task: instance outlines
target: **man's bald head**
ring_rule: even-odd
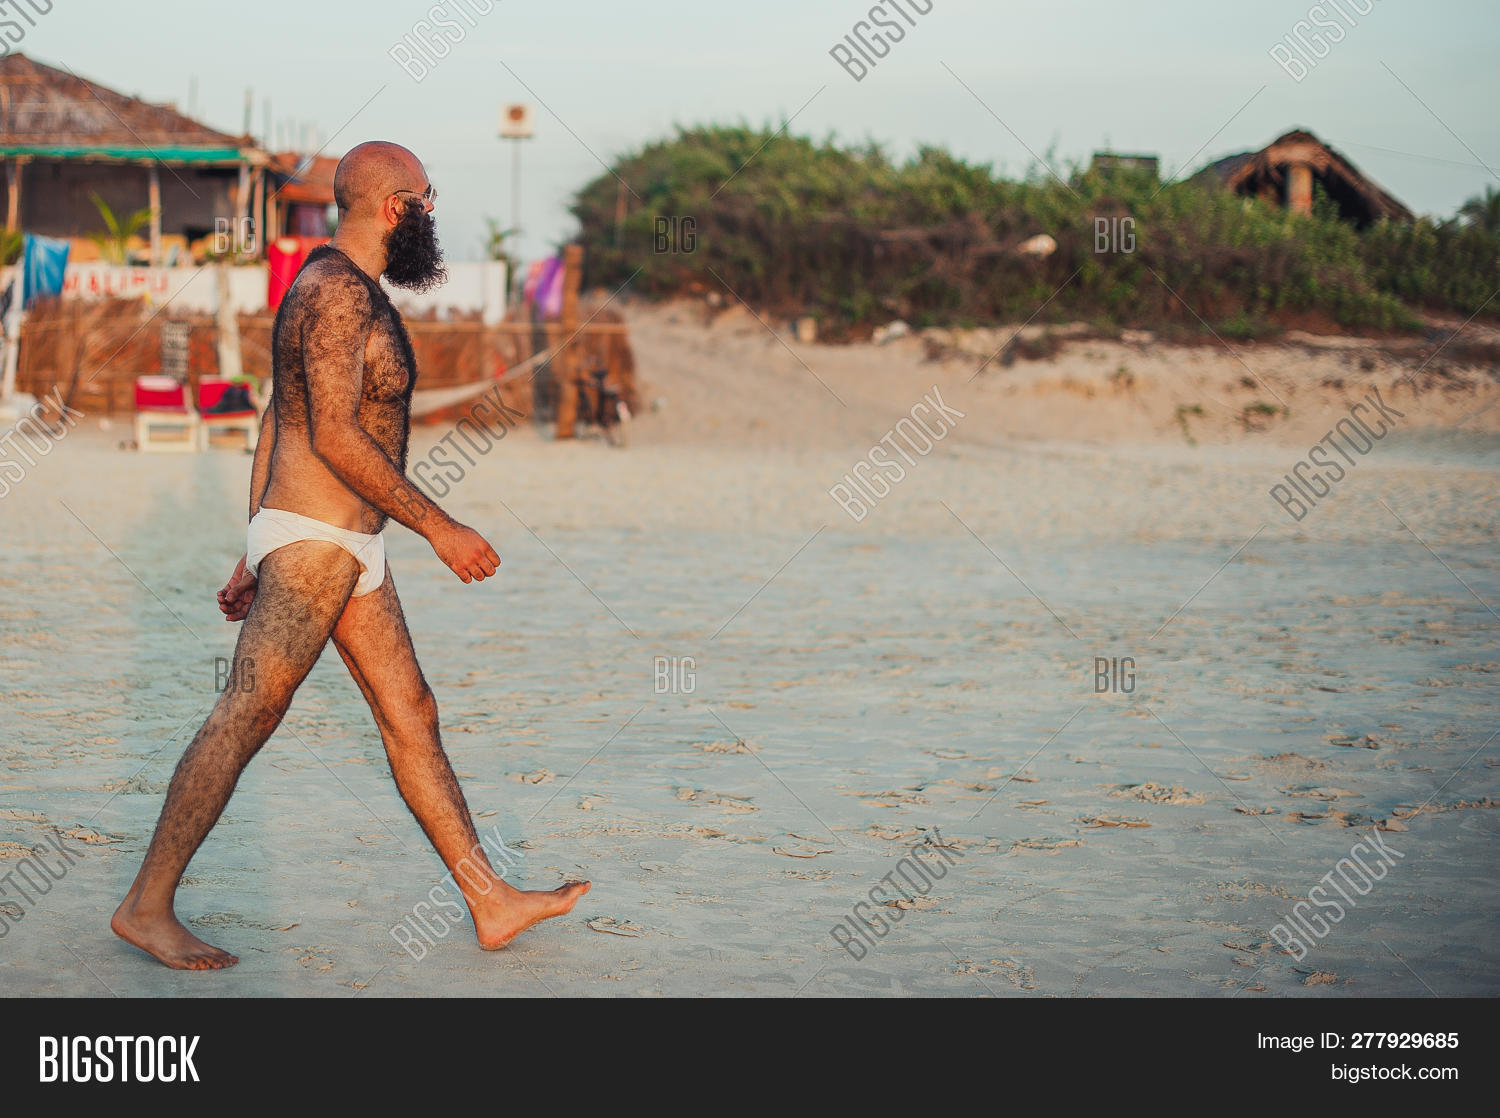
[[[412,152],[392,142],[374,141],[358,145],[340,160],[334,176],[334,192],[339,211],[339,224],[331,244],[372,278],[382,277],[396,286],[420,292],[428,290],[446,280],[432,212],[432,195],[422,198],[430,186],[423,165]]]
[[[339,161],[334,178],[334,196],[342,220],[346,216],[357,218],[373,217],[392,192],[403,190],[420,192],[426,186],[425,175],[421,163],[411,151],[392,142],[371,141],[356,146]]]

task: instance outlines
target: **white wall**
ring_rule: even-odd
[[[153,309],[169,305],[172,310],[213,314],[217,308],[217,286],[212,267],[147,268],[119,266],[99,262],[69,263],[64,276],[64,298],[95,298],[107,296],[143,297]],[[441,318],[444,310],[479,311],[489,325],[504,319],[507,287],[506,265],[501,261],[448,263],[448,283],[423,296],[384,285],[403,313],[422,313],[437,307]],[[256,313],[267,310],[268,273],[265,264],[229,268],[231,298],[237,312]],[[0,274],[0,290],[9,280],[10,268]]]
[[[447,263],[448,281],[440,288],[422,295],[397,289],[383,281],[383,287],[403,313],[421,313],[437,307],[440,318],[445,309],[482,312],[486,324],[495,324],[505,317],[508,282],[506,266],[502,261]]]
[[[217,309],[217,284],[211,267],[190,267],[160,268],[119,266],[101,262],[68,263],[64,277],[63,297],[88,299],[109,296],[143,298],[153,310],[166,306],[175,311],[213,314]],[[253,313],[267,309],[268,272],[263,265],[229,268],[231,298],[237,311]]]

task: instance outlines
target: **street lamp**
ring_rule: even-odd
[[[520,229],[520,190],[521,186],[520,167],[520,141],[532,138],[534,133],[532,105],[523,103],[504,105],[501,109],[499,135],[501,139],[514,141],[512,152],[512,212],[511,231],[518,236]]]

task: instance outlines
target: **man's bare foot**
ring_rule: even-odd
[[[169,912],[164,915],[145,917],[135,912],[133,902],[128,897],[116,911],[110,922],[111,929],[122,939],[151,955],[170,968],[185,970],[214,970],[236,965],[238,957],[202,941],[192,934]]]
[[[524,930],[544,920],[566,914],[590,888],[591,882],[572,882],[552,891],[514,891],[496,892],[480,900],[472,910],[480,946],[486,950],[495,950],[505,947]]]

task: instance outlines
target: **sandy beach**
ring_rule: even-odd
[[[592,879],[576,911],[492,955],[475,947],[470,923],[442,923],[458,893],[396,793],[369,713],[335,653],[327,651],[188,871],[178,914],[242,961],[226,973],[174,974],[111,936],[106,922],[140,862],[176,758],[208,712],[236,634],[214,602],[243,547],[249,458],[240,452],[148,456],[118,449],[128,425],[87,416],[0,499],[0,875],[63,836],[75,859],[42,896],[14,897],[0,956],[6,993],[42,996],[894,996],[1444,996],[1500,994],[1496,711],[1500,701],[1500,385],[1493,370],[1410,344],[1339,338],[1192,347],[1080,338],[1045,360],[934,359],[922,337],[845,346],[799,345],[785,324],[682,304],[627,308],[645,407],[626,451],[519,430],[488,450],[442,502],[493,541],[504,562],[498,579],[465,587],[405,528],[387,528],[389,559],[477,828],[516,853],[507,878],[532,889]],[[857,523],[828,492],[934,389],[961,417]],[[1402,416],[1299,521],[1267,493],[1373,390]],[[1300,958],[1272,935],[1361,841],[1371,877],[1304,929]],[[925,890],[869,896],[910,855],[934,868]],[[889,918],[857,948],[840,946],[856,905]],[[448,430],[418,427],[414,463]],[[1097,691],[1096,660],[1130,671]]]

